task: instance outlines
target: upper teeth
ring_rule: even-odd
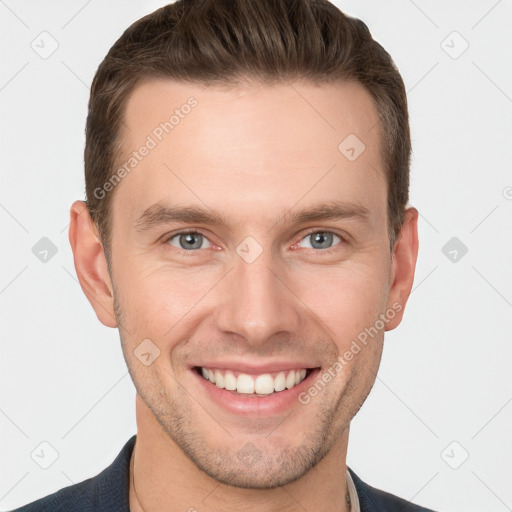
[[[228,390],[235,390],[239,393],[248,394],[270,394],[276,391],[280,391],[291,388],[303,381],[306,375],[306,369],[300,369],[278,372],[274,377],[269,373],[262,374],[253,376],[245,373],[238,373],[236,377],[233,371],[227,370],[211,369],[200,367],[203,377],[219,387]]]

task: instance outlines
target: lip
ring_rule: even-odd
[[[219,387],[204,378],[196,370],[197,367],[192,367],[190,370],[201,389],[211,401],[226,412],[239,416],[252,417],[270,417],[285,412],[294,406],[301,406],[298,398],[299,394],[306,390],[316,378],[321,371],[321,367],[311,368],[306,378],[299,384],[291,388],[265,396],[260,396],[237,394]],[[290,369],[297,368],[306,368],[299,365],[297,366],[291,366]],[[269,371],[270,365],[266,365],[265,370]],[[277,370],[283,369],[283,365],[277,367]],[[252,367],[253,373],[257,373]],[[226,367],[225,362],[222,366]]]

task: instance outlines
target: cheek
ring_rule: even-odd
[[[350,343],[360,332],[374,324],[380,313],[384,311],[387,301],[387,274],[383,273],[383,268],[376,265],[347,264],[342,266],[333,267],[302,269],[300,276],[296,281],[297,294],[302,300],[330,330],[328,331],[340,347]]]
[[[216,281],[211,272],[209,274],[198,272],[197,269],[190,271],[157,268],[156,270],[146,270],[143,266],[139,267],[134,263],[130,265],[127,261],[118,275],[118,280],[116,288],[116,296],[121,307],[125,326],[130,333],[131,338],[148,338],[158,340],[158,344],[164,348],[175,332],[179,331],[183,319],[192,314],[207,291],[212,288]]]

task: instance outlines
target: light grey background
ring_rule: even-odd
[[[419,209],[420,249],[415,282],[403,323],[386,337],[380,372],[370,397],[352,423],[347,464],[367,483],[439,511],[512,511],[512,381],[511,376],[512,262],[512,0],[452,1],[347,1],[336,2],[346,13],[364,19],[375,37],[392,54],[408,88],[414,153],[411,177],[411,204]],[[100,61],[125,28],[134,21],[164,4],[159,1],[0,1],[0,158],[1,185],[0,196],[0,311],[2,326],[0,369],[0,508],[5,511],[95,475],[110,464],[128,438],[136,432],[134,405],[135,391],[124,363],[117,331],[101,326],[77,282],[67,232],[71,201],[84,198],[83,167],[84,129],[90,82]],[[58,252],[43,263],[31,250],[42,237],[50,238]],[[40,443],[48,442],[59,456],[47,470],[39,466],[52,461],[52,449]],[[59,44],[51,56],[39,54],[52,50],[53,39]]]

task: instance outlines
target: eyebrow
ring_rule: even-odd
[[[227,227],[231,231],[230,223],[225,217],[209,208],[204,209],[196,206],[168,206],[161,203],[155,203],[144,211],[136,220],[134,224],[137,231],[144,231],[157,226],[177,222]],[[362,204],[339,201],[328,201],[297,211],[290,210],[274,221],[273,227],[280,222],[302,224],[302,223],[319,221],[353,219],[368,223],[370,219],[370,210]]]

